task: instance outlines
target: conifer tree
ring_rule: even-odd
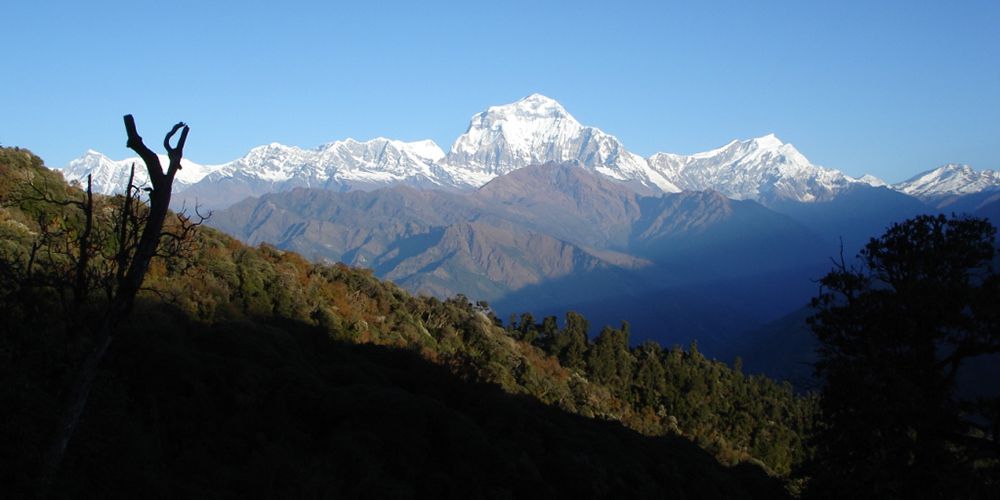
[[[557,332],[552,347],[552,353],[558,357],[562,365],[574,369],[583,370],[586,366],[586,355],[588,347],[587,333],[589,329],[589,323],[581,314],[571,311],[566,314],[566,322],[564,328]]]
[[[588,353],[588,365],[591,376],[597,381],[610,387],[615,390],[617,394],[624,395],[630,387],[635,360],[629,349],[628,341],[629,335],[629,326],[627,322],[623,322],[621,329],[605,327],[595,340]]]

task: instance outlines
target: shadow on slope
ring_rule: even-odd
[[[270,498],[339,497],[397,498],[656,497],[687,498],[775,498],[785,496],[780,484],[752,465],[725,469],[707,453],[683,438],[649,438],[610,422],[589,419],[565,413],[527,397],[509,395],[495,386],[467,382],[412,352],[381,347],[337,343],[313,327],[293,322],[196,324],[160,307],[120,336],[103,370],[55,486],[54,497]],[[30,474],[37,443],[20,441],[5,433],[3,482],[14,492]],[[42,429],[51,421],[16,414],[4,416],[3,421]],[[34,434],[19,428],[17,434]]]
[[[815,376],[814,365],[818,359],[817,350],[820,344],[807,323],[807,318],[813,314],[811,307],[806,306],[741,337],[730,348],[744,358],[744,371],[751,374],[759,373],[775,380],[787,380],[799,391],[818,390],[822,382]],[[997,397],[1000,393],[1000,353],[970,358],[958,371],[955,390],[959,397],[968,399]]]
[[[751,342],[742,340],[757,329],[803,306],[818,289],[815,280],[828,270],[828,265],[816,264],[725,279],[719,278],[700,282],[676,281],[673,270],[652,267],[629,272],[620,269],[606,270],[574,275],[518,290],[490,303],[500,318],[506,319],[512,313],[531,312],[538,318],[550,315],[561,316],[568,310],[580,312],[590,321],[591,333],[595,333],[604,325],[616,326],[625,319],[630,323],[633,344],[652,339],[665,346],[676,345],[686,346],[695,340],[705,355],[729,362],[736,356],[747,358],[752,355]],[[697,276],[697,268],[686,270]]]
[[[760,373],[776,380],[787,380],[800,391],[818,389],[819,381],[815,378],[813,365],[817,360],[816,350],[820,345],[805,321],[813,312],[809,306],[805,306],[781,318],[764,325],[742,338],[740,342],[732,347],[744,353],[744,368],[747,373]]]
[[[1000,198],[1000,190],[996,189],[989,189],[984,191],[962,195],[947,195],[935,197],[925,200],[928,205],[932,206],[945,213],[968,214],[975,213],[984,207],[992,203],[996,203]]]
[[[937,210],[910,196],[884,187],[856,186],[839,193],[832,201],[807,203],[787,201],[773,203],[768,206],[772,209],[789,216],[830,241],[828,255],[838,254],[837,241],[843,242],[845,257],[851,257],[871,238],[880,235],[893,223],[908,219],[920,214],[937,212]]]
[[[974,212],[974,216],[979,217],[984,217],[990,220],[994,226],[1000,227],[1000,192],[994,192],[994,194],[978,206]],[[998,240],[1000,240],[1000,235],[998,235]]]

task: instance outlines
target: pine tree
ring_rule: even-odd
[[[621,330],[605,326],[588,352],[588,364],[589,372],[596,381],[610,387],[620,396],[625,395],[630,387],[635,360],[629,349],[628,341],[629,335],[629,326],[627,322],[623,322]]]
[[[586,369],[586,355],[588,347],[588,337],[589,323],[581,314],[571,311],[566,314],[565,327],[556,333],[552,346],[552,353],[558,357],[562,365],[573,369],[582,370]]]

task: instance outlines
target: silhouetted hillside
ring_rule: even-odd
[[[414,296],[361,270],[342,265],[320,265],[268,245],[252,249],[210,228],[200,229],[187,255],[153,262],[138,307],[113,344],[51,492],[57,497],[474,497],[616,497],[773,498],[785,495],[782,483],[765,473],[786,474],[809,454],[802,440],[812,422],[815,402],[794,396],[790,388],[707,359],[696,350],[662,349],[653,343],[630,348],[627,327],[606,330],[592,342],[585,337],[586,319],[570,312],[561,328],[553,317],[538,323],[525,317],[503,329],[491,311],[460,296],[445,300]],[[82,197],[27,151],[0,149],[0,326],[0,482],[16,497],[33,487],[40,458],[52,434],[66,390],[92,340],[104,295],[99,285],[80,304],[65,300],[76,258],[73,249],[84,223],[72,201]],[[109,263],[98,253],[82,269],[99,279]],[[95,198],[97,214],[114,214],[120,198]],[[96,218],[95,235],[109,235],[106,219]]]
[[[442,498],[504,498],[540,495],[561,498],[673,496],[679,498],[767,498],[783,494],[780,484],[755,468],[728,469],[687,439],[646,437],[613,423],[571,415],[526,396],[512,396],[494,385],[465,381],[412,352],[368,345],[351,345],[332,341],[321,328],[287,322],[275,324],[225,323],[209,326],[195,323],[152,303],[142,316],[157,317],[153,327],[133,327],[123,334],[99,380],[98,389],[70,450],[54,494],[59,497],[93,496],[125,498],[349,497]],[[23,486],[16,474],[26,463],[8,455],[4,484]],[[7,420],[23,431],[31,424]]]

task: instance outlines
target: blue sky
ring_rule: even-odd
[[[308,147],[343,138],[433,139],[446,150],[476,112],[538,92],[559,100],[578,120],[616,135],[630,150],[645,156],[659,151],[691,153],[771,132],[796,145],[811,161],[856,175],[869,172],[894,182],[947,162],[964,162],[980,169],[1000,169],[1000,2],[994,0],[951,2],[754,1],[656,2],[380,2],[231,2],[38,2],[7,2],[0,37],[4,71],[0,80],[0,144],[28,147],[56,167],[92,148],[116,158],[128,157],[120,115],[133,112],[144,135],[155,144],[176,120],[185,120],[193,127],[185,155],[196,162],[217,163],[239,157],[255,145],[278,142]]]

